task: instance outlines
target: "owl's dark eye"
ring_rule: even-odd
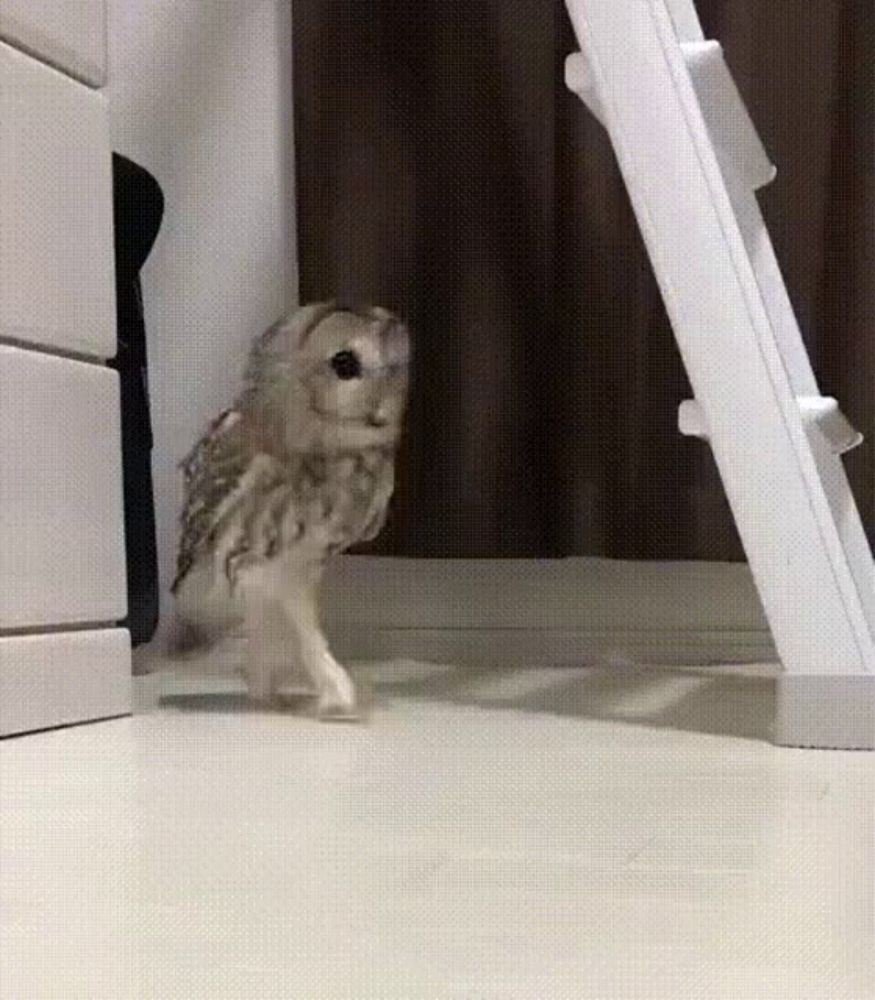
[[[330,362],[332,368],[339,379],[344,380],[348,380],[361,377],[362,371],[361,361],[356,353],[350,350],[342,350],[333,355]]]

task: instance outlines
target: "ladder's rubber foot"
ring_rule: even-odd
[[[806,675],[784,674],[778,678],[776,715],[774,736],[776,745],[790,747],[845,750],[875,750],[875,673],[851,676],[837,675]]]

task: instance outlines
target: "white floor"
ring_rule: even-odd
[[[5,1000],[167,998],[380,998],[594,998],[858,1000],[875,997],[873,946],[875,755],[774,749],[767,741],[774,694],[769,670],[650,672],[561,670],[463,671],[401,664],[374,672],[374,705],[367,726],[327,726],[305,718],[248,710],[233,682],[222,678],[143,678],[144,709],[132,718],[15,739],[0,743],[0,994]],[[149,707],[149,685],[161,704]]]

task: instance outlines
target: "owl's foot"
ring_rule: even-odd
[[[254,670],[250,668],[243,672],[247,687],[249,701],[264,708],[283,709],[295,709],[317,697],[318,692],[311,680],[297,673],[291,674]]]
[[[331,663],[334,668],[329,674],[323,676],[323,685],[317,704],[317,715],[323,721],[357,721],[362,717],[354,684],[345,670],[335,663]]]
[[[317,705],[317,714],[320,721],[329,722],[357,722],[363,720],[363,714],[355,698],[350,701],[339,698],[334,691],[320,696]]]
[[[289,701],[295,701],[309,697],[314,697],[318,694],[318,690],[312,678],[303,667],[294,663],[291,667],[287,666],[277,675],[275,689],[280,700]]]
[[[322,721],[358,721],[363,717],[352,681],[346,674],[331,679],[319,693],[311,680],[303,678],[299,673],[279,676],[275,671],[250,668],[244,672],[250,702],[264,708],[281,708],[300,707],[302,703],[316,697],[315,715]]]

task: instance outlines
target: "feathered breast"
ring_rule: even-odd
[[[214,553],[227,528],[234,527],[234,538],[226,550],[225,573],[231,580],[238,565],[247,559],[272,557],[279,550],[311,541],[315,557],[326,556],[376,536],[385,520],[394,482],[392,453],[378,448],[348,453],[297,453],[280,457],[266,452],[241,411],[229,409],[216,420],[182,463],[185,490],[176,576],[171,589],[174,593],[203,553]]]

